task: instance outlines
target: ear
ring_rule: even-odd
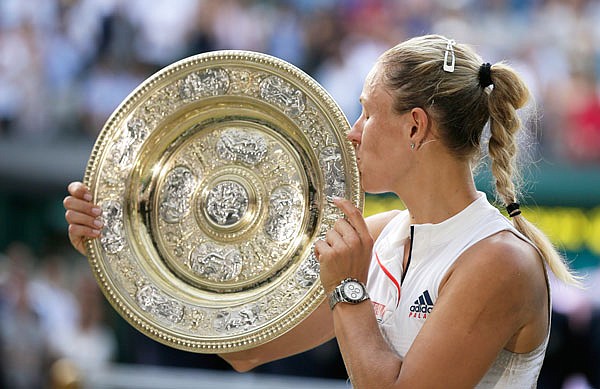
[[[416,145],[420,145],[426,138],[428,134],[430,127],[429,117],[425,110],[419,107],[417,107],[410,110],[410,123],[412,126],[410,132],[410,141]]]

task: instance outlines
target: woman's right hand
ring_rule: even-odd
[[[68,191],[70,195],[63,200],[63,204],[66,210],[65,214],[65,218],[69,225],[68,229],[68,233],[71,244],[83,255],[86,255],[85,241],[89,238],[96,238],[100,236],[103,223],[100,217],[102,212],[100,207],[92,203],[92,195],[88,188],[81,182],[73,182],[68,185]]]

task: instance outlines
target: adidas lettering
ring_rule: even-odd
[[[426,319],[428,314],[433,310],[434,304],[428,290],[425,290],[418,298],[418,299],[414,301],[413,305],[410,306],[409,311],[409,317],[413,318],[422,319]]]
[[[433,307],[434,306],[416,306],[414,305],[410,307],[410,311],[412,312],[429,313],[432,311]]]

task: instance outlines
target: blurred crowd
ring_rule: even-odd
[[[114,331],[105,320],[105,301],[94,279],[84,261],[71,267],[67,258],[57,254],[50,254],[39,259],[28,246],[14,241],[0,257],[0,387],[15,389],[58,389],[82,382],[83,376],[102,369],[117,357],[117,343]]]
[[[535,97],[536,124],[532,130],[539,138],[544,157],[556,161],[591,164],[600,162],[600,101],[598,97],[600,68],[600,2],[591,0],[190,0],[149,1],[141,0],[0,0],[0,139],[9,137],[41,142],[81,137],[94,139],[110,114],[135,86],[162,67],[190,55],[217,49],[244,49],[269,53],[295,64],[314,77],[334,96],[351,122],[357,117],[360,109],[357,98],[367,71],[383,50],[411,36],[438,32],[459,41],[473,44],[487,62],[506,60],[523,74]]]

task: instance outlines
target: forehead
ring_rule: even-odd
[[[369,94],[373,94],[377,88],[381,84],[381,80],[379,69],[379,67],[376,63],[371,69],[368,74],[365,80],[363,87],[363,94],[367,93]]]
[[[384,86],[381,77],[380,67],[376,64],[371,70],[367,76],[364,83],[362,93],[360,97],[360,100],[363,104],[367,101],[371,101],[376,100],[379,102],[390,99],[391,97],[387,90]]]

